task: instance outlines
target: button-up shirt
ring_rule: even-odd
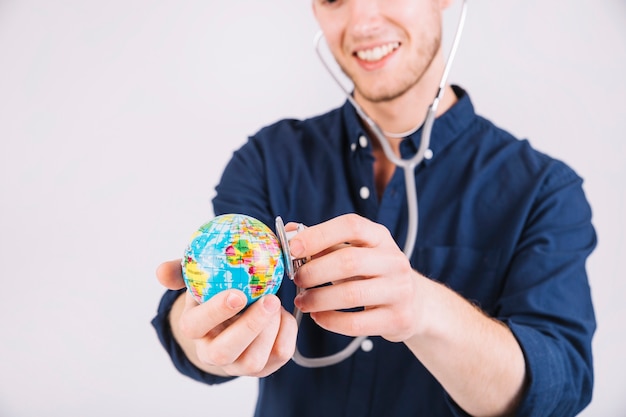
[[[418,239],[410,262],[416,271],[446,285],[509,327],[521,346],[526,362],[528,386],[519,408],[519,416],[573,416],[590,401],[593,381],[591,343],[595,322],[585,264],[597,241],[591,221],[591,210],[583,192],[581,178],[565,164],[533,149],[528,141],[518,139],[476,114],[468,95],[456,86],[457,103],[435,121],[427,157],[414,171],[419,203]],[[345,213],[357,213],[387,227],[400,247],[405,243],[408,216],[403,171],[397,168],[382,195],[377,195],[373,167],[372,141],[352,106],[347,101],[343,106],[318,117],[302,120],[282,120],[261,130],[235,153],[224,171],[213,202],[215,214],[240,213],[250,215],[273,227],[275,216],[310,226]],[[406,346],[372,336],[349,359],[330,367],[307,369],[291,361],[269,377],[260,379],[256,416],[280,417],[333,416],[440,416],[465,415]],[[211,384],[229,380],[204,373],[193,366],[173,339],[166,317],[178,292],[166,292],[153,323],[176,368],[192,378]],[[299,329],[298,348],[305,357],[328,356],[344,348],[352,339],[322,330],[305,315]],[[293,282],[285,279],[278,293],[285,309],[292,312],[295,289]],[[421,139],[421,129],[402,141],[400,155],[407,159],[415,153]]]

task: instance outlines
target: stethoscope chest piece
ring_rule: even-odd
[[[282,219],[279,215],[275,220],[276,232],[278,236],[283,254],[285,267],[285,272],[292,281],[299,268],[307,262],[310,258],[294,258],[291,254],[289,244],[290,239],[306,228],[303,224],[298,224],[297,229],[292,231],[287,232]],[[336,364],[346,359],[352,355],[366,338],[364,335],[353,339],[344,349],[332,355],[315,358],[304,357],[299,351],[297,345],[292,360],[298,365],[309,368],[313,368],[329,366]],[[296,307],[294,310],[294,315],[299,327],[303,315],[301,311]],[[304,290],[296,287],[298,293]]]
[[[305,258],[294,258],[291,254],[289,244],[290,239],[300,232],[306,227],[302,224],[298,224],[297,229],[293,231],[287,232],[285,229],[284,223],[281,217],[277,215],[275,222],[276,231],[280,242],[284,260],[285,267],[285,271],[289,279],[293,281],[296,271],[308,260]]]

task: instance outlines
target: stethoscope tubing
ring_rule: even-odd
[[[413,253],[417,237],[419,218],[419,207],[415,179],[415,169],[424,159],[426,151],[429,150],[433,124],[436,117],[438,106],[443,97],[448,77],[462,36],[467,10],[467,0],[463,0],[462,7],[455,35],[439,85],[437,93],[431,104],[428,108],[422,128],[420,144],[416,153],[410,158],[405,159],[394,153],[382,129],[366,113],[353,97],[350,91],[344,86],[325,59],[320,50],[320,43],[324,36],[320,30],[314,38],[314,48],[321,62],[331,76],[342,90],[360,117],[367,125],[381,145],[387,158],[404,171],[407,198],[408,214],[407,236],[403,248],[403,253],[410,259]],[[296,346],[292,359],[297,364],[303,367],[314,368],[334,365],[348,358],[360,347],[367,336],[360,336],[353,339],[346,348],[334,354],[316,358],[309,358],[302,355]],[[299,327],[302,317],[302,312],[296,307],[293,312]],[[290,262],[294,262],[290,255],[286,255]],[[298,293],[305,290],[297,288]]]

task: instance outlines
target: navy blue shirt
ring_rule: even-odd
[[[518,140],[475,113],[469,97],[462,89],[454,87],[459,101],[435,121],[431,141],[432,158],[422,162],[414,171],[419,202],[419,233],[411,262],[416,271],[445,284],[491,315],[507,324],[519,342],[525,356],[529,384],[519,409],[518,416],[573,416],[590,401],[593,382],[591,341],[596,326],[584,262],[597,243],[590,208],[583,192],[581,178],[565,164],[533,149],[526,140]],[[213,201],[215,214],[242,213],[255,217],[272,227],[277,214],[285,220],[313,225],[341,214],[354,212],[385,225],[401,247],[405,240],[407,220],[406,192],[402,170],[397,169],[381,197],[375,191],[371,142],[351,105],[346,102],[342,107],[310,120],[283,120],[261,130],[236,152],[224,172]],[[359,349],[350,359],[328,368],[304,369],[291,361],[273,375],[260,379],[256,416],[456,416],[465,415],[403,343],[393,343],[372,336],[373,349]],[[153,323],[174,364],[183,374],[212,385],[229,380],[204,373],[192,365],[173,339],[167,320],[168,311],[179,292],[169,291],[164,295]],[[325,356],[341,350],[352,339],[319,329],[306,315],[299,329],[298,347],[305,356]],[[292,311],[295,288],[292,281],[285,279],[278,293],[286,310]],[[401,153],[406,159],[416,152],[421,134],[419,130],[401,143]]]

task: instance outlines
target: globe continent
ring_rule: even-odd
[[[266,294],[275,294],[280,286],[285,269],[283,257],[279,240],[267,226],[255,218],[239,214],[227,214],[216,217],[202,226],[193,234],[190,242],[185,251],[182,262],[183,278],[188,289],[198,302],[204,302],[220,292],[232,288],[239,289],[246,294],[249,304]]]

